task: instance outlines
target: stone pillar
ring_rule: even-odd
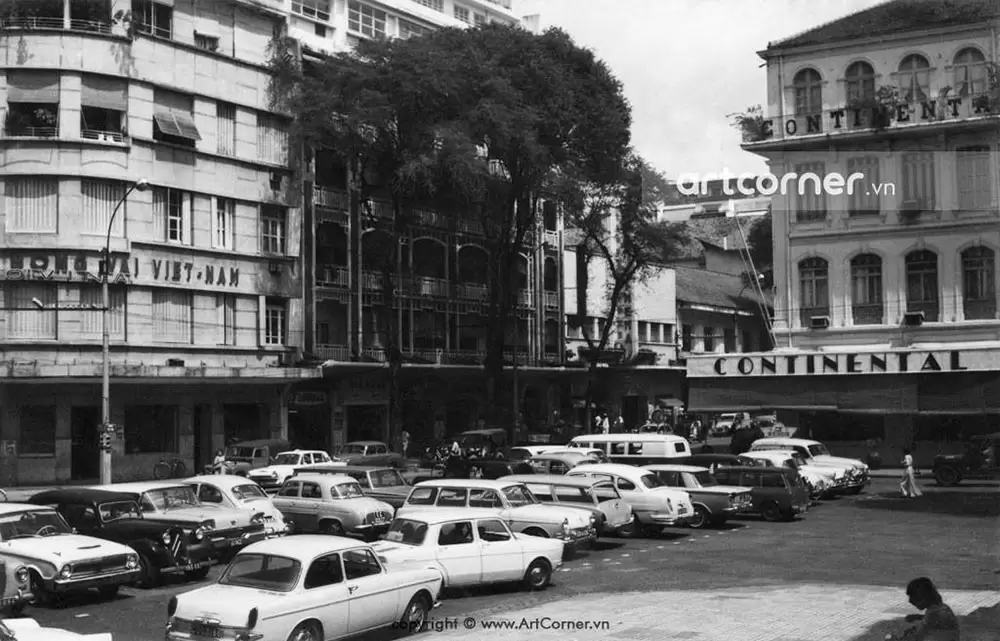
[[[67,30],[71,30],[72,26],[71,0],[63,0],[63,28]]]
[[[60,88],[58,113],[59,125],[59,138],[64,139],[79,140],[81,136],[82,78],[81,74],[63,73],[60,80]]]

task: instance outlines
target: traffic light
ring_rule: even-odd
[[[111,434],[107,432],[102,432],[100,435],[100,448],[107,451],[111,451]]]

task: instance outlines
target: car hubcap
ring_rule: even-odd
[[[311,629],[302,629],[294,637],[293,641],[317,641],[316,637]]]
[[[413,604],[410,609],[408,620],[411,630],[418,630],[422,627],[424,619],[424,612],[422,607],[417,604]]]
[[[544,572],[542,568],[538,566],[531,569],[531,579],[532,583],[536,585],[540,585],[544,580]]]

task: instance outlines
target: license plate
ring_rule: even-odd
[[[205,564],[197,563],[193,563],[185,565],[179,567],[181,571],[189,571],[201,568]]]
[[[678,509],[679,514],[686,514],[688,511],[686,507],[682,506]]]
[[[222,631],[219,627],[195,622],[196,623],[192,623],[191,631],[192,635],[197,636],[211,638],[222,638]]]

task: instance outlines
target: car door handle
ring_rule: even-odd
[[[358,586],[348,586],[349,595],[350,594],[352,594],[353,595],[356,590],[357,592]]]

